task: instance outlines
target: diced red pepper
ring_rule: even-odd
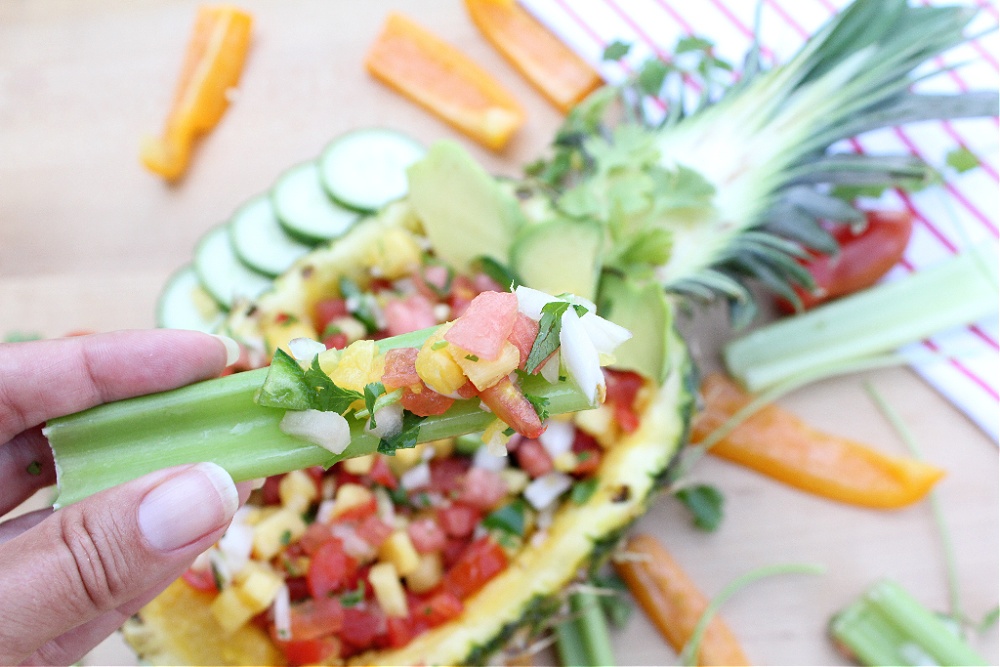
[[[636,400],[639,390],[643,387],[645,380],[635,372],[605,369],[606,387],[607,387],[606,402],[613,406],[616,421],[625,433],[632,433],[639,427],[640,421],[636,407]]]

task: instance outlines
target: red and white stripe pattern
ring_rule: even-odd
[[[946,184],[914,193],[888,192],[879,205],[912,211],[917,223],[903,262],[888,275],[887,280],[930,266],[978,242],[997,242],[1000,211],[998,171],[998,118],[987,118],[913,124],[869,133],[845,142],[841,149],[859,152],[913,154],[945,173]],[[716,55],[738,66],[750,45],[757,2],[724,0],[681,2],[674,0],[521,0],[522,4],[613,83],[619,81],[649,56],[667,58],[680,38],[692,34],[712,40]],[[1000,418],[1000,350],[996,317],[961,330],[944,333],[906,350],[915,354],[914,368],[995,440]],[[940,57],[935,64],[959,65],[956,69],[916,84],[921,92],[954,92],[966,90],[998,90],[1000,37],[995,29],[1000,15],[991,0],[966,0],[981,7],[967,34],[982,36]],[[848,4],[849,0],[763,0],[761,19],[761,53],[768,64],[787,60],[831,15]],[[960,175],[946,165],[947,154],[962,147],[977,157],[981,166]],[[621,64],[601,61],[605,46],[617,40],[633,45],[628,57]],[[662,113],[664,105],[654,100],[646,103],[650,114]],[[688,94],[698,95],[694,82],[688,82]],[[940,0],[911,0],[930,5]]]

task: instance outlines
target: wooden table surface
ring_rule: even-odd
[[[242,2],[256,17],[254,44],[237,98],[219,126],[198,147],[192,168],[183,182],[170,187],[143,169],[137,157],[142,136],[160,131],[197,5],[194,1],[60,0],[7,0],[0,4],[0,336],[19,331],[57,337],[75,329],[106,330],[153,326],[156,298],[169,273],[190,259],[196,239],[254,195],[265,191],[285,168],[317,156],[328,140],[353,127],[395,127],[425,142],[457,137],[494,172],[514,174],[544,148],[561,118],[479,36],[457,0],[376,2]],[[928,502],[893,512],[858,509],[812,497],[711,457],[698,465],[693,476],[721,488],[726,498],[726,519],[717,533],[697,532],[674,500],[662,497],[638,527],[659,536],[709,596],[749,569],[780,563],[816,563],[827,567],[823,576],[796,575],[763,580],[730,599],[722,611],[755,664],[843,664],[824,633],[829,617],[878,578],[892,576],[933,609],[948,607],[945,549]],[[873,385],[905,419],[929,460],[948,471],[937,492],[954,549],[963,610],[979,620],[998,602],[998,447],[909,370],[898,368],[823,382],[786,397],[781,402],[820,428],[857,438],[889,452],[905,453],[904,444],[872,402],[864,386]],[[502,155],[485,151],[367,77],[362,57],[391,6],[402,9],[476,59],[511,88],[528,110],[528,124]],[[669,664],[676,658],[639,613],[615,635],[621,664]],[[695,327],[704,365],[713,366],[723,320],[709,314]],[[114,636],[85,660],[85,664],[129,664],[135,659]],[[996,624],[972,641],[993,665],[999,660]]]

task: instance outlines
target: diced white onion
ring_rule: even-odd
[[[235,518],[218,542],[218,549],[224,557],[230,573],[234,575],[242,571],[249,561],[252,549],[254,532],[253,527]]]
[[[431,480],[430,467],[426,462],[422,462],[403,473],[400,479],[400,485],[407,490],[415,490],[429,486]]]
[[[384,487],[378,486],[374,489],[374,494],[376,499],[377,513],[378,518],[390,525],[394,524],[396,516],[395,510],[395,506],[390,495]]]
[[[562,359],[568,375],[593,405],[597,403],[598,388],[604,386],[605,380],[598,353],[583,327],[579,317],[573,309],[568,309],[563,313],[560,334],[560,344]]]
[[[234,573],[231,569],[225,555],[216,548],[209,551],[209,560],[211,569],[214,577],[221,588],[229,586],[232,581]]]
[[[327,524],[331,523],[334,516],[335,501],[331,499],[326,499],[319,504],[315,520],[320,523]]]
[[[498,454],[497,450],[487,445],[482,445],[475,452],[472,459],[472,466],[495,472],[498,472],[508,467],[509,463],[506,446],[501,445],[502,453]]]
[[[196,557],[189,569],[198,572],[203,572],[209,569],[210,565],[210,551],[213,549],[210,547],[209,549],[203,552]]]
[[[331,533],[334,537],[340,539],[343,544],[344,552],[350,556],[359,560],[366,561],[372,559],[375,555],[375,548],[360,536],[352,525],[341,522],[332,524]]]
[[[433,306],[433,312],[437,321],[441,322],[445,322],[450,319],[452,311],[451,307],[446,304],[437,304]]]
[[[551,472],[534,479],[525,489],[522,496],[537,510],[542,510],[551,505],[566,491],[572,486],[573,480],[570,476],[560,472]]]
[[[396,436],[402,431],[403,421],[403,406],[399,403],[392,403],[376,410],[373,416],[376,426],[368,430],[378,438],[391,438]]]
[[[538,440],[553,459],[571,450],[575,437],[575,428],[571,422],[559,420],[551,419],[547,421],[545,430],[538,438]]]
[[[623,327],[597,315],[589,311],[580,318],[583,327],[589,339],[600,354],[612,356],[617,348],[625,342],[632,338],[632,333]]]
[[[326,350],[325,345],[318,341],[305,337],[298,337],[289,341],[288,346],[294,358],[300,361],[304,361],[311,362],[313,358]]]
[[[341,454],[351,442],[350,429],[348,423],[344,417],[335,412],[322,411],[309,409],[300,411],[287,411],[279,424],[279,428],[286,434],[301,438],[326,449],[335,454]]]
[[[283,583],[278,590],[274,600],[272,609],[274,625],[277,638],[280,640],[291,640],[290,594],[287,584]]]
[[[543,306],[558,299],[544,292],[521,285],[514,290],[517,297],[519,312],[537,321],[541,320]]]

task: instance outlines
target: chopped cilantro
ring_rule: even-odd
[[[448,345],[448,341],[442,339],[437,341],[431,345],[431,349],[436,351],[442,349]]]
[[[963,173],[973,169],[980,165],[980,161],[974,153],[966,147],[961,146],[947,153],[946,163],[959,173]]]
[[[27,473],[33,476],[37,476],[41,474],[42,470],[42,464],[38,461],[31,461],[26,468]]]
[[[602,60],[609,61],[618,61],[625,57],[629,52],[631,48],[630,44],[617,40],[607,45],[602,56]]]
[[[369,296],[362,292],[356,283],[348,278],[342,277],[339,282],[339,286],[342,298],[348,303],[351,314],[363,324],[369,334],[377,332],[379,328],[376,318],[371,308]]]
[[[711,532],[717,529],[722,521],[724,498],[721,492],[714,486],[700,484],[680,489],[675,495],[692,514],[694,525],[703,530]]]
[[[484,527],[519,536],[524,536],[525,530],[525,504],[523,500],[517,499],[497,509],[485,516],[482,522]]]
[[[377,451],[381,453],[393,455],[397,449],[407,449],[416,447],[419,428],[424,418],[417,415],[405,409],[403,415],[403,422],[401,431],[396,435],[391,438],[382,438],[378,445]]]
[[[466,359],[473,362],[477,362],[479,361],[479,357],[477,355],[473,354],[469,354],[465,356],[465,360]]]
[[[559,347],[559,336],[561,329],[561,322],[562,314],[569,308],[570,304],[564,301],[553,301],[544,305],[541,310],[542,314],[539,324],[539,332],[533,344],[526,361],[525,370],[529,373],[535,373],[549,356]]]
[[[14,331],[10,331],[4,335],[3,342],[8,342],[12,343],[17,342],[24,342],[42,339],[42,335],[36,332]]]
[[[357,606],[364,601],[365,591],[365,586],[364,581],[358,581],[358,584],[356,588],[340,595],[339,600],[343,607],[349,608]]]
[[[385,388],[383,383],[379,382],[367,384],[364,389],[364,402],[370,416],[370,428],[373,429],[377,427],[375,419],[376,401],[378,397],[385,394]]]
[[[503,435],[508,436],[508,437],[512,436],[517,432],[512,427],[508,427],[503,431]]]
[[[355,390],[346,389],[336,385],[330,377],[322,369],[319,364],[318,357],[314,357],[310,368],[304,372],[304,378],[309,387],[313,391],[314,403],[313,407],[319,410],[336,412],[343,415],[356,400],[364,399],[363,394]]]
[[[574,484],[571,490],[570,497],[573,503],[577,505],[583,505],[593,496],[599,485],[599,481],[597,477],[592,477]]]
[[[282,532],[280,538],[280,542],[283,546],[287,546],[290,544],[292,535],[290,530],[286,530]]]
[[[529,394],[525,394],[525,398],[529,401],[539,418],[543,422],[549,417],[549,413],[548,409],[549,401],[547,397]]]

